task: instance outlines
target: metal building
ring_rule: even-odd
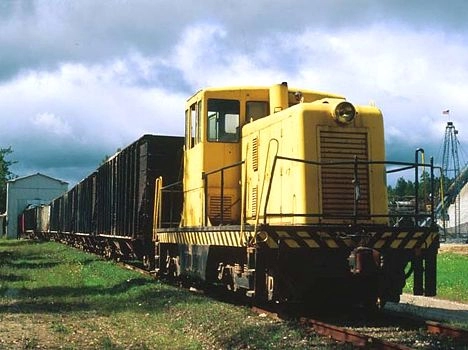
[[[461,190],[457,197],[457,200],[452,203],[448,203],[448,215],[449,219],[446,223],[447,227],[447,233],[450,237],[457,238],[466,237],[468,234],[468,184],[467,183]],[[459,219],[455,220],[457,216],[457,211]]]
[[[17,178],[7,182],[7,189],[6,234],[7,238],[16,238],[18,234],[18,217],[28,205],[38,205],[48,203],[53,199],[59,196],[68,190],[68,183],[64,181],[38,173],[31,175]]]

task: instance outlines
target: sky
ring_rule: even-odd
[[[17,161],[10,169],[19,177],[39,172],[68,182],[72,186],[96,169],[104,158],[146,134],[183,135],[185,100],[199,89],[210,86],[269,85],[287,81],[290,86],[342,94],[353,104],[376,104],[384,114],[386,151],[388,160],[413,161],[415,148],[423,147],[427,159],[431,156],[440,161],[446,124],[451,120],[457,128],[463,160],[464,145],[468,144],[468,24],[468,2],[464,0],[439,1],[311,0],[280,1],[276,0],[205,0],[201,2],[149,0],[59,0],[41,1],[1,0],[0,5],[0,148],[12,147],[13,152],[7,159]],[[449,116],[441,113],[450,109]]]

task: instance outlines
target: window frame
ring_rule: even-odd
[[[206,119],[206,141],[214,143],[236,143],[240,142],[241,114],[241,101],[238,99],[216,98],[207,98]],[[214,101],[223,102],[230,102],[237,105],[233,114],[230,109],[223,110],[215,109],[210,112],[210,103]],[[226,131],[227,122],[230,116],[234,116],[238,119],[234,120],[233,126],[235,129],[234,133]],[[215,118],[213,125],[212,118]],[[220,126],[222,126],[223,130],[220,130]],[[220,118],[222,118],[222,122],[220,122]]]

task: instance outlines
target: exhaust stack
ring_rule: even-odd
[[[283,82],[280,84],[276,84],[271,86],[269,91],[270,107],[270,114],[276,113],[280,111],[289,107],[288,96],[288,87],[287,82]]]

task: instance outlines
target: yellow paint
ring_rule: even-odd
[[[325,242],[329,248],[338,248],[338,246],[336,242],[334,242],[336,241],[332,239],[329,239],[325,240]]]
[[[416,245],[418,241],[415,239],[410,240],[407,244],[406,243],[405,249],[413,249]]]
[[[277,160],[275,172],[271,172],[275,155],[311,161],[321,161],[320,155],[328,150],[321,150],[320,132],[325,132],[336,137],[345,145],[349,137],[357,136],[366,140],[367,160],[384,160],[383,124],[381,112],[376,107],[355,107],[359,114],[352,123],[345,125],[337,123],[331,116],[336,106],[344,100],[341,98],[326,98],[327,104],[322,100],[298,104],[244,126],[242,130],[243,136],[243,159],[252,159],[252,149],[255,149],[259,165],[255,172],[247,163],[246,170],[247,181],[244,185],[247,196],[246,207],[247,219],[253,224],[256,218],[249,215],[250,196],[253,188],[258,188],[260,192],[254,201],[262,214],[266,204],[268,213],[285,214],[289,215],[268,218],[269,223],[297,224],[318,223],[318,217],[294,217],[290,215],[309,213],[321,213],[323,209],[322,204],[322,184],[320,167],[289,160]],[[365,176],[368,178],[369,208],[370,214],[387,214],[387,198],[385,180],[385,170],[383,165],[373,165]],[[349,224],[352,220],[322,219],[322,222]],[[382,224],[387,222],[387,218],[372,218],[363,221]],[[347,184],[351,183],[352,177],[346,174],[342,181]],[[336,157],[348,157],[345,159],[354,159],[347,151]],[[267,204],[266,194],[270,181],[273,181]],[[339,205],[342,201],[341,193],[336,193],[336,200]],[[347,215],[352,214],[352,203],[346,207]],[[348,188],[351,192],[351,197],[354,192],[353,188]]]
[[[285,237],[290,237],[290,235],[285,231],[277,231],[276,233],[278,237],[284,238]]]
[[[317,242],[315,240],[311,239],[304,239],[304,242],[311,248],[318,248],[319,246]]]
[[[289,247],[292,248],[298,248],[301,246],[293,239],[284,239],[285,244]]]
[[[387,240],[381,239],[379,240],[375,243],[373,247],[377,249],[379,249],[383,247],[386,241]]]
[[[311,237],[309,233],[305,231],[299,231],[298,230],[297,235],[302,238],[306,238]]]
[[[401,239],[396,239],[393,241],[392,242],[390,246],[395,249],[395,248],[399,248],[399,247],[401,243]]]
[[[236,231],[222,231],[220,232],[186,232],[164,233],[159,233],[158,238],[159,242],[164,243],[171,243],[194,244],[204,245],[225,246],[229,246],[242,247],[242,243],[240,239],[240,233]]]

